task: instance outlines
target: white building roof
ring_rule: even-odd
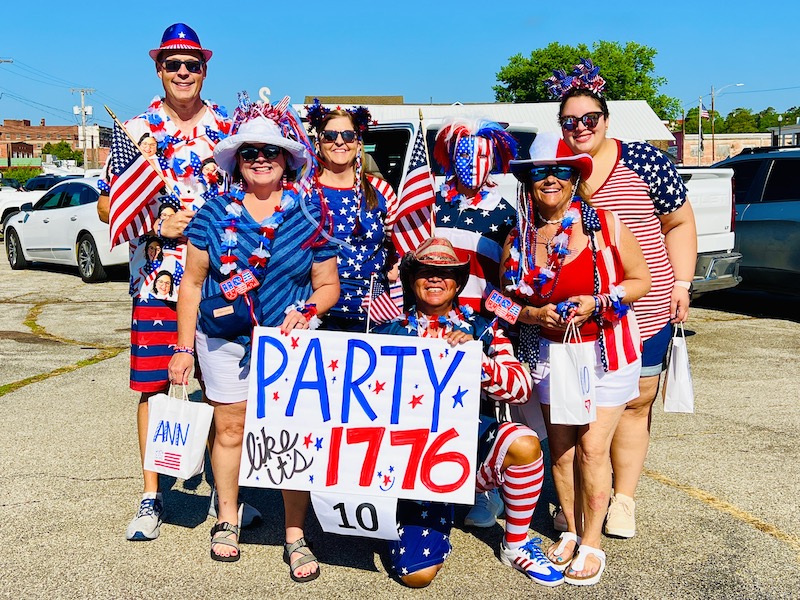
[[[426,123],[432,124],[449,117],[473,117],[488,118],[497,122],[518,124],[531,124],[539,131],[561,131],[557,121],[559,103],[554,102],[546,103],[489,103],[485,104],[421,105],[406,104],[398,105],[368,105],[372,117],[379,122],[405,120],[418,121],[420,109]],[[608,101],[610,117],[608,135],[626,141],[674,141],[674,137],[645,100],[627,100],[625,101]],[[305,116],[304,105],[294,105],[301,115]],[[328,104],[329,109],[336,106]]]

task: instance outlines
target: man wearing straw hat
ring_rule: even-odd
[[[175,302],[185,266],[186,244],[183,232],[195,213],[209,197],[216,194],[216,182],[209,181],[203,173],[203,161],[213,156],[213,148],[229,133],[231,124],[223,108],[201,99],[200,95],[212,52],[202,46],[195,31],[185,23],[175,23],[165,30],[159,47],[148,51],[164,90],[164,97],[156,96],[144,113],[125,122],[124,127],[128,138],[135,141],[149,135],[157,141],[157,163],[164,186],[150,197],[136,197],[128,214],[106,196],[101,196],[100,215],[110,221],[113,244],[127,239],[130,246],[130,293],[133,298],[131,337],[131,367],[130,388],[140,393],[137,417],[140,452],[144,455],[148,421],[148,398],[166,391],[169,384],[167,366],[174,352],[194,352],[193,348],[177,346],[177,316]],[[126,530],[126,539],[133,541],[146,541],[158,538],[164,504],[158,485],[158,473],[143,470],[144,485],[143,495],[136,513]],[[156,276],[168,272],[175,284],[168,298],[152,298],[150,292]],[[147,259],[145,246],[154,239],[160,240],[163,254],[157,265]],[[112,150],[107,169],[114,175],[115,160],[122,161]],[[113,186],[121,183],[123,176],[111,180],[111,198],[118,198]],[[159,211],[164,203],[171,205],[174,211]],[[124,229],[120,223],[128,216]],[[130,212],[135,212],[135,218],[130,221]]]

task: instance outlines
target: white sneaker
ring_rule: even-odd
[[[135,516],[129,524],[126,531],[126,539],[130,541],[147,541],[156,539],[159,535],[162,521],[161,516],[163,513],[163,502],[161,493],[144,493],[137,512]]]
[[[522,547],[514,549],[508,548],[501,541],[500,559],[503,564],[511,566],[527,575],[533,581],[543,586],[554,587],[564,583],[564,575],[556,569],[541,549],[540,544],[542,539],[537,537],[529,540]]]
[[[636,532],[635,513],[635,501],[630,497],[620,494],[616,494],[612,497],[608,511],[604,531],[606,535],[622,538],[629,538],[634,537]]]
[[[484,528],[493,527],[496,523],[496,518],[503,513],[504,505],[498,489],[494,489],[476,495],[476,502],[465,518],[465,525],[475,527]]]
[[[262,521],[262,515],[256,508],[246,503],[243,503],[243,509],[241,517],[241,527],[246,528],[259,525]],[[217,517],[217,507],[218,503],[216,489],[212,487],[208,516],[215,518]]]

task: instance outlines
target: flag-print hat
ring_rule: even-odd
[[[190,27],[183,23],[175,23],[167,28],[163,33],[160,47],[149,51],[150,57],[156,62],[160,53],[169,50],[189,50],[201,52],[205,61],[208,62],[213,54],[211,50],[203,48],[195,31]]]
[[[469,260],[463,261],[459,259],[450,241],[440,237],[431,237],[421,243],[415,251],[407,252],[402,259],[399,270],[404,292],[404,306],[407,308],[415,304],[413,289],[413,284],[420,269],[425,268],[441,269],[443,275],[450,275],[456,282],[457,287],[456,298],[466,286],[469,276]]]
[[[591,175],[593,168],[593,159],[588,153],[574,154],[557,132],[542,132],[537,134],[530,148],[530,159],[524,160],[512,160],[509,165],[512,172],[520,181],[527,181],[530,168],[549,165],[558,165],[571,167],[576,169],[584,181]]]

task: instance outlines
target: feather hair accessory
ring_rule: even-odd
[[[492,161],[494,166],[498,167],[504,172],[508,172],[509,162],[516,158],[518,146],[517,140],[498,123],[487,119],[467,119],[459,118],[445,121],[437,135],[434,150],[434,158],[445,170],[448,176],[453,175],[453,153],[460,139],[464,137],[476,136],[488,139],[492,146]]]
[[[544,81],[548,91],[552,98],[560,100],[572,89],[581,88],[587,89],[600,96],[604,90],[606,81],[599,74],[599,66],[595,66],[589,58],[581,58],[579,63],[574,66],[572,72],[568,75],[564,69],[553,70],[553,76]]]
[[[364,106],[360,106],[344,109],[338,105],[335,110],[344,110],[350,114],[353,120],[355,126],[358,130],[359,134],[363,134],[369,127],[373,123],[370,111]],[[311,106],[306,105],[305,108],[308,121],[314,130],[319,130],[322,126],[324,118],[333,110],[322,105],[317,97]]]

